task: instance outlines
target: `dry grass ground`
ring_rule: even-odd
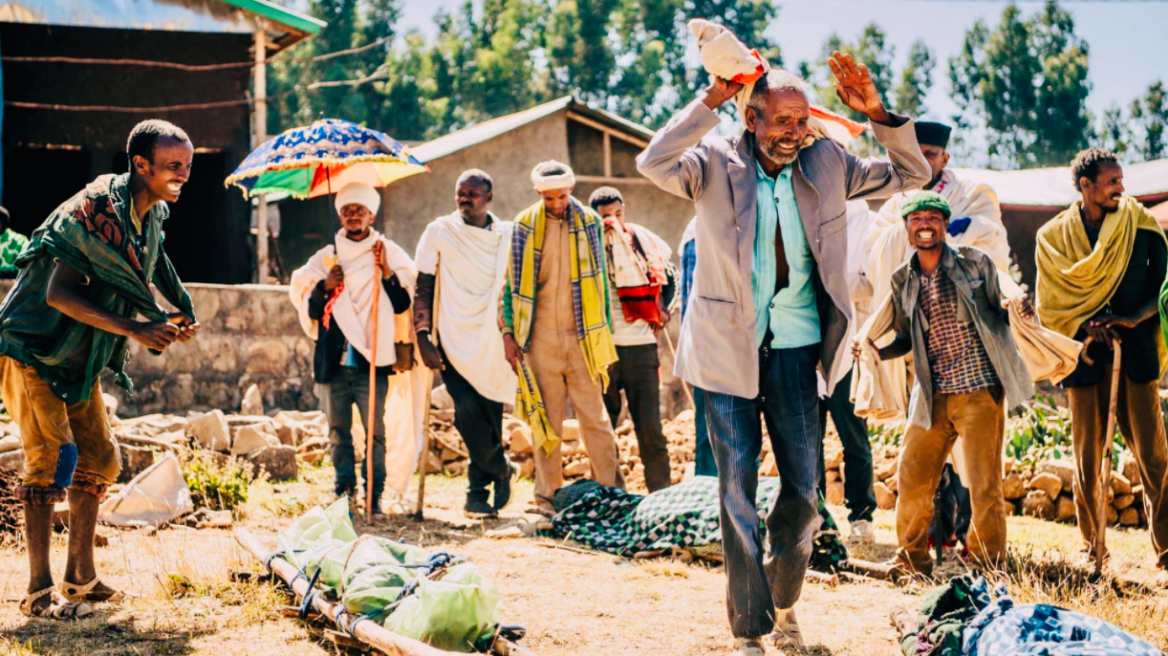
[[[466,555],[501,588],[507,606],[506,621],[528,628],[527,645],[543,656],[598,654],[612,655],[677,656],[728,653],[730,643],[724,604],[725,578],[721,568],[670,560],[629,563],[607,555],[556,549],[552,540],[488,539],[486,531],[516,522],[531,494],[530,482],[521,483],[516,504],[499,521],[471,522],[460,516],[466,479],[432,476],[427,482],[427,520],[421,524],[393,516],[373,526],[373,532]],[[0,549],[0,653],[90,656],[153,654],[276,654],[292,656],[334,654],[336,649],[315,637],[307,625],[277,616],[277,609],[288,602],[280,587],[268,583],[240,584],[229,582],[231,569],[259,569],[224,530],[102,531],[111,543],[98,551],[99,569],[107,581],[138,596],[130,602],[101,608],[95,617],[70,625],[26,620],[15,607],[27,581],[26,556],[11,542]],[[1010,538],[1018,559],[1010,587],[1019,602],[1049,601],[1102,616],[1168,649],[1168,593],[1126,592],[1086,584],[1065,563],[1079,547],[1076,527],[1011,517]],[[805,654],[869,656],[898,654],[896,636],[887,618],[896,605],[914,606],[929,587],[916,583],[901,587],[871,580],[828,588],[808,583],[800,607],[800,621],[811,645]],[[308,507],[329,501],[332,468],[308,469],[300,483],[255,485],[240,523],[267,540]],[[1146,531],[1110,531],[1115,570],[1128,579],[1150,579],[1152,552]],[[876,522],[878,544],[855,554],[875,561],[891,555],[894,541],[891,512],[878,512]],[[63,540],[54,543],[54,572],[63,570]]]

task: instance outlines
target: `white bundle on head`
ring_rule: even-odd
[[[692,19],[687,25],[689,32],[696,38],[703,67],[711,75],[744,85],[734,98],[740,119],[745,125],[745,112],[758,80],[771,71],[772,67],[756,50],[749,48],[725,27],[704,19]],[[810,132],[814,138],[829,138],[846,147],[851,140],[866,130],[866,126],[817,106],[811,106]]]
[[[531,180],[536,191],[541,192],[550,190],[574,187],[576,182],[573,170],[567,165],[554,160],[538,163],[533,169],[531,175]],[[542,175],[539,171],[545,168],[552,168],[561,169],[563,173],[548,175]]]

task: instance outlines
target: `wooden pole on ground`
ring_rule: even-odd
[[[430,426],[431,399],[433,377],[427,387],[423,429],[424,433],[423,447],[417,468],[419,479],[418,495],[414,519],[419,522],[424,520],[424,500],[428,458],[432,444]],[[441,255],[438,254],[435,268],[434,281],[435,288],[431,314],[431,338],[436,348],[438,341],[438,318],[440,294],[440,265]]]
[[[393,633],[374,621],[362,621],[353,628],[352,634],[354,638],[387,654],[395,656],[453,656],[454,652],[449,652],[435,648],[420,641]],[[270,560],[271,571],[288,584],[298,599],[302,599],[309,591],[308,580],[301,576],[296,568],[280,556]],[[258,561],[263,562],[271,552],[244,528],[237,528],[234,532],[235,540]],[[339,626],[338,616],[346,612],[342,604],[327,601],[322,594],[316,594],[312,601],[313,607],[329,620]],[[530,649],[500,638],[491,653],[501,656],[534,656]],[[355,618],[349,614],[350,623]]]
[[[696,405],[693,394],[686,381],[681,380],[684,392],[690,404],[690,406],[696,413]],[[667,327],[663,331],[668,348],[675,363],[676,361],[676,351]]]
[[[1112,451],[1117,418],[1119,386],[1121,382],[1122,347],[1117,339],[1113,344],[1113,359],[1108,417],[1104,438],[1103,461],[1100,467],[1102,475],[1097,495],[1094,575],[1101,576],[1105,551],[1105,538],[1107,521],[1108,491],[1111,487]]]

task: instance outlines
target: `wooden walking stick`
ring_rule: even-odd
[[[1110,400],[1105,435],[1104,457],[1100,467],[1102,476],[1098,492],[1096,513],[1095,552],[1094,575],[1098,578],[1102,573],[1105,545],[1105,539],[1108,499],[1107,493],[1111,485],[1112,453],[1118,406],[1118,397],[1122,356],[1121,344],[1117,339],[1113,344],[1113,365],[1111,376]]]
[[[414,519],[419,522],[424,520],[424,504],[425,484],[427,469],[427,462],[431,447],[431,439],[430,422],[432,384],[433,380],[432,375],[426,391],[426,397],[424,421],[424,446],[419,458],[418,468],[419,482],[417,504]],[[440,254],[438,254],[435,269],[435,285],[431,316],[431,338],[437,347],[438,312],[440,291]]]
[[[696,405],[693,394],[685,380],[681,380],[684,392],[689,402],[691,408],[696,412]],[[666,327],[662,332],[664,333],[667,346],[675,363],[676,361],[677,354],[670,335]]]
[[[369,365],[369,395],[366,428],[367,433],[365,459],[366,467],[365,479],[366,495],[366,523],[372,523],[374,501],[373,496],[374,432],[376,405],[378,328],[379,310],[379,299],[382,292],[382,259],[383,245],[379,242],[375,242],[373,250],[376,262],[376,270],[374,282],[372,313],[372,337],[371,356]],[[384,413],[385,409],[381,407],[381,412]]]

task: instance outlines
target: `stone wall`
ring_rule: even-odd
[[[203,327],[193,341],[176,345],[157,357],[131,340],[131,360],[126,370],[134,381],[136,392],[132,397],[114,385],[110,376],[103,379],[104,390],[120,399],[119,413],[128,416],[160,412],[182,414],[192,410],[205,411],[214,408],[239,409],[244,390],[255,382],[263,393],[265,408],[314,410],[319,408],[312,379],[313,342],[305,336],[284,286],[252,285],[221,285],[190,283],[186,286],[192,296],[196,314]],[[13,281],[0,281],[0,293],[7,295]]]

